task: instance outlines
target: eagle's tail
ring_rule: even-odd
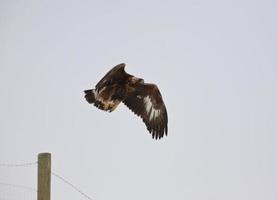
[[[85,100],[86,98],[87,102],[91,104],[95,102],[96,101],[95,94],[95,90],[93,89],[89,89],[91,90],[86,90],[84,91],[85,95]]]

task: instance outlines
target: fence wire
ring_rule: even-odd
[[[14,177],[18,174],[22,174],[23,173],[28,176],[27,174],[29,174],[29,170],[33,170],[33,166],[37,165],[37,162],[33,162],[15,163],[5,163],[1,162],[0,165],[1,173],[5,176],[1,178],[0,185],[0,200],[9,200],[24,199],[29,200],[33,199],[35,200],[37,196],[37,191],[35,188],[25,185],[21,183],[17,183],[4,180],[8,179],[4,177],[9,177],[10,176]],[[17,180],[16,182],[20,181],[21,182],[23,180]],[[12,171],[12,173],[9,172]]]
[[[51,170],[51,175],[59,179],[63,182],[69,186],[77,192],[84,197],[89,200],[93,200],[90,196],[81,191],[80,189],[63,177],[52,171]],[[0,186],[5,187],[12,189],[20,189],[28,191],[32,191],[33,193],[37,193],[37,189],[24,185],[10,183],[0,182]],[[0,167],[5,168],[9,168],[26,167],[36,165],[39,163],[37,162],[28,162],[24,163],[14,163],[16,164],[10,163],[0,163]],[[2,198],[4,197],[0,195],[0,200],[4,199]]]
[[[55,174],[52,170],[51,174],[62,181],[68,185],[76,191],[86,198],[90,200],[94,200],[92,198],[83,192],[78,188],[70,182],[61,176],[56,173]]]
[[[0,185],[12,188],[19,189],[29,190],[30,191],[36,192],[38,191],[34,188],[28,186],[22,185],[12,184],[10,183],[0,182]]]
[[[23,167],[28,166],[35,165],[38,163],[36,162],[28,162],[30,163],[26,163],[12,164],[4,163],[0,163],[0,167]]]

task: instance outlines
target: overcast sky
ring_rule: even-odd
[[[66,178],[96,200],[157,200],[186,200],[247,200],[278,200],[278,91],[278,0],[240,0],[222,1],[218,0],[156,1],[91,1],[0,0],[0,163],[19,163],[36,161],[37,154],[41,152],[52,152],[52,170]],[[168,110],[169,124],[169,136],[158,141],[153,140],[140,119],[122,104],[114,113],[106,113],[88,104],[83,98],[83,90],[93,87],[111,67],[123,62],[127,64],[126,71],[159,86]],[[0,181],[36,187],[36,165],[24,168],[0,168]],[[52,199],[85,199],[61,181],[52,177]],[[16,189],[8,189],[12,193],[16,193]]]

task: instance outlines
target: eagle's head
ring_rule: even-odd
[[[128,82],[131,86],[132,85],[144,84],[144,80],[143,79],[132,76],[132,77],[129,78]]]

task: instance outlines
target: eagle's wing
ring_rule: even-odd
[[[113,84],[116,81],[127,74],[126,73],[124,70],[125,64],[123,63],[121,63],[112,68],[111,70],[107,72],[103,78],[97,83],[95,87],[98,91],[105,87],[105,86]]]
[[[158,87],[154,84],[143,84],[137,89],[126,97],[123,101],[124,104],[136,114],[141,117],[143,121],[147,127],[148,131],[151,133],[153,138],[158,139],[163,138],[164,134],[167,135],[168,129],[168,122],[167,111]]]

